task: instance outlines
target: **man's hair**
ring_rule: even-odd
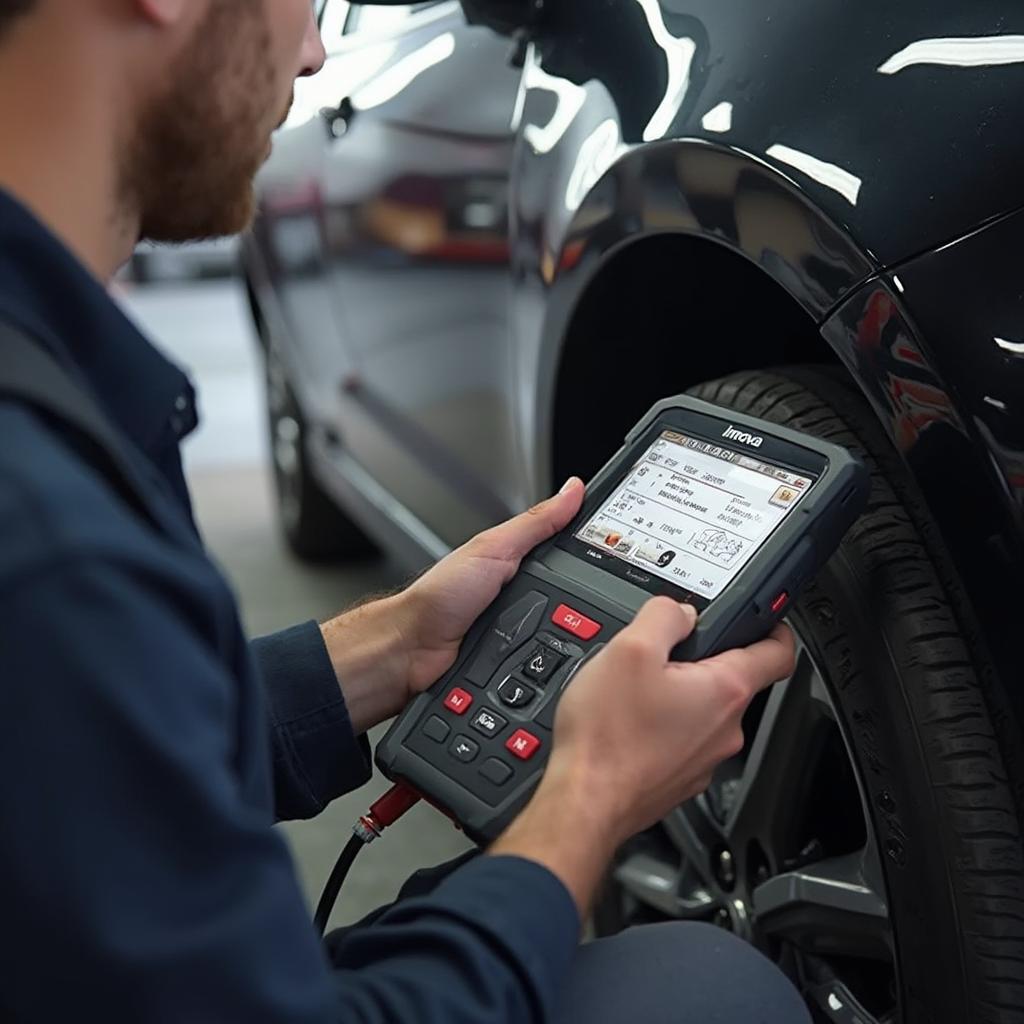
[[[36,4],[37,0],[0,0],[0,36],[16,18],[26,13]]]

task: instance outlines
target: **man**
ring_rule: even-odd
[[[693,628],[693,613],[664,598],[653,600],[568,689],[560,709],[548,772],[528,808],[490,850],[321,949],[310,923],[275,819],[309,817],[370,775],[365,730],[395,713],[450,666],[464,632],[512,575],[523,553],[570,521],[582,498],[578,479],[525,515],[476,537],[404,591],[318,626],[313,622],[246,646],[230,593],[202,550],[191,516],[177,445],[196,421],[190,387],[109,302],[103,287],[140,237],[169,241],[239,231],[252,215],[251,181],[286,110],[295,76],[315,73],[324,57],[307,0],[0,0],[0,317],[54,358],[103,409],[157,513],[150,522],[119,493],[75,429],[10,396],[0,400],[0,810],[6,829],[0,848],[0,902],[4,915],[0,1019],[210,1022],[621,1020],[804,1021],[797,995],[768,962],[723,931],[681,924],[642,929],[577,950],[580,923],[617,844],[702,789],[716,763],[741,747],[740,715],[755,692],[792,670],[793,642],[784,628],[762,643],[690,667],[667,663],[667,652]]]

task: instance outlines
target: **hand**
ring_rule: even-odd
[[[549,539],[570,522],[579,510],[584,492],[583,482],[575,477],[569,479],[559,493],[525,512],[476,536],[440,561],[410,586],[401,596],[404,607],[401,622],[409,658],[407,677],[409,699],[428,687],[452,666],[465,635],[478,617],[497,597],[502,587],[512,579],[525,555],[542,542]]]
[[[399,712],[411,699],[441,677],[454,662],[465,633],[516,572],[524,555],[568,524],[579,509],[584,491],[583,482],[574,477],[554,496],[506,522],[481,533],[443,559],[401,593],[363,605],[320,626],[354,728],[358,734]]]
[[[665,816],[671,809],[705,789],[716,765],[742,749],[742,715],[756,693],[794,670],[794,641],[788,627],[777,626],[770,637],[749,647],[730,651],[696,663],[670,663],[670,650],[691,632],[697,618],[694,610],[663,596],[649,600],[629,625],[580,671],[561,698],[555,720],[553,747],[547,770],[530,804],[491,851],[523,855],[542,862],[562,878],[584,912],[613,852],[625,839]]]

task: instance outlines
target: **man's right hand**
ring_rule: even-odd
[[[789,628],[779,625],[770,637],[747,648],[732,650],[697,663],[670,663],[670,650],[691,632],[697,619],[692,609],[661,596],[648,602],[626,628],[578,672],[562,697],[555,720],[554,745],[546,772],[531,802],[490,852],[523,856],[548,866],[567,886],[584,914],[612,855],[621,842],[659,820],[674,807],[705,789],[716,765],[742,749],[742,715],[757,692],[792,673],[795,647]]]

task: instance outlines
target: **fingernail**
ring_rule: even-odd
[[[565,494],[574,487],[579,478],[575,476],[571,476],[563,485],[558,494]]]
[[[680,602],[680,606],[687,617],[691,622],[695,622],[698,616],[696,608],[691,604],[687,602]]]

